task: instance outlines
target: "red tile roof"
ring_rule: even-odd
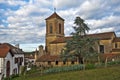
[[[107,58],[109,60],[110,60],[119,56],[120,56],[120,54],[110,53],[105,53],[107,54],[103,54],[102,53],[101,58],[105,60]]]
[[[2,58],[6,57],[6,56],[10,49],[7,45],[0,45],[0,58]]]
[[[55,61],[60,61],[61,60],[59,55],[55,55],[45,54],[46,55],[42,55],[36,62],[41,62],[52,61],[52,62]]]
[[[120,42],[120,37],[115,37],[117,38],[114,38],[113,42]]]
[[[104,32],[106,33],[101,33],[93,34],[89,34],[86,36],[98,39],[103,40],[111,39],[113,34],[114,35],[116,36],[114,32]],[[62,37],[58,38],[55,40],[51,42],[51,44],[60,43],[64,43],[68,40],[72,39],[72,37],[70,36],[68,37],[63,37],[65,38]]]
[[[96,38],[102,40],[111,39],[114,34],[116,36],[114,32],[105,32],[103,33],[91,34],[86,35],[89,37]]]
[[[55,11],[52,15],[45,19],[47,20],[52,18],[56,18],[64,20],[64,19],[59,16]]]
[[[112,52],[119,52],[120,54],[120,49],[119,48],[117,49],[118,48],[114,49],[116,48],[112,49]]]
[[[2,58],[6,57],[7,53],[10,52],[12,56],[15,54],[23,54],[23,51],[20,49],[15,47],[8,43],[2,43],[4,44],[0,44],[0,57],[4,57]]]

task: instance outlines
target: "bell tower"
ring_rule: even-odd
[[[55,11],[52,15],[45,19],[46,21],[46,49],[49,54],[50,50],[50,42],[54,41],[55,40],[60,37],[64,37],[64,19],[59,16]]]

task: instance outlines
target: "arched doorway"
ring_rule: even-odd
[[[7,61],[6,68],[6,77],[9,77],[10,75],[10,61]]]

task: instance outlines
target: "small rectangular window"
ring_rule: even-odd
[[[51,61],[48,61],[48,65],[51,65]]]
[[[66,63],[66,61],[63,61],[64,66]]]
[[[71,61],[71,64],[74,64],[74,61]]]
[[[104,53],[104,45],[100,45],[100,53]]]
[[[61,24],[59,24],[59,33],[61,33]]]
[[[52,23],[50,23],[50,30],[49,28],[51,34],[52,32],[53,34],[53,30]]]
[[[56,61],[56,65],[58,65],[58,61]]]
[[[115,44],[115,48],[119,47],[118,46],[116,42]]]

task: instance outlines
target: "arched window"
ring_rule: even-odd
[[[61,24],[59,22],[59,33],[61,33]]]
[[[52,23],[50,23],[50,33],[53,33],[53,30]]]

